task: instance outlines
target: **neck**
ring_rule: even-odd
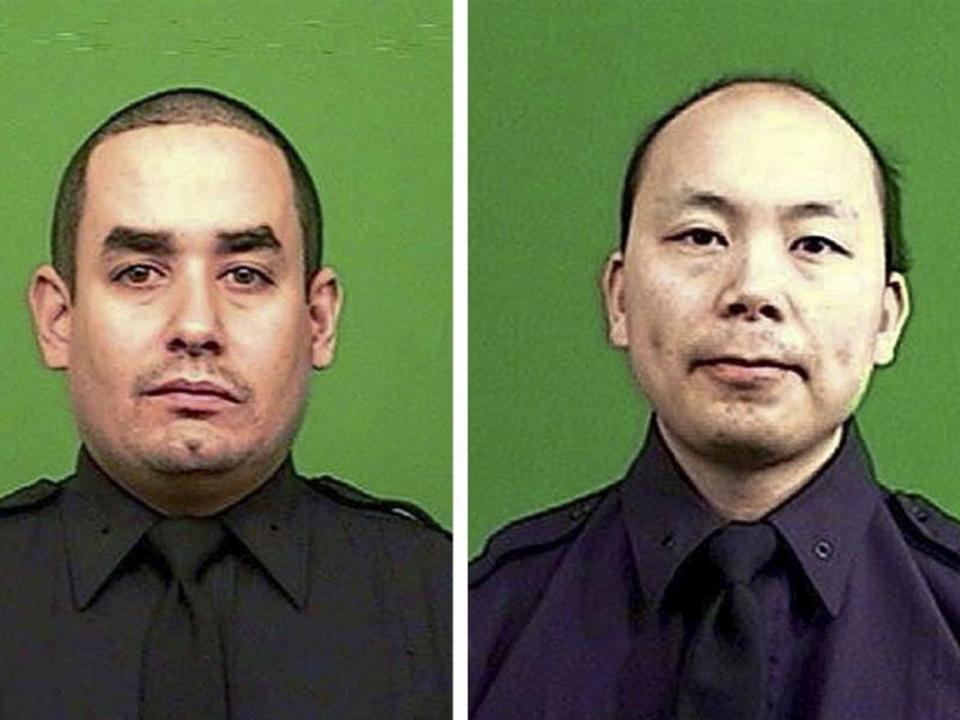
[[[705,456],[673,434],[658,418],[657,422],[668,447],[699,493],[724,520],[750,522],[760,519],[799,491],[830,458],[841,442],[843,431],[841,426],[824,439],[798,454],[759,466],[719,461],[715,458]]]
[[[212,516],[228,508],[259,489],[276,471],[286,456],[286,450],[273,457],[247,461],[234,468],[217,472],[201,472],[160,473],[140,465],[132,466],[117,458],[109,457],[100,457],[88,445],[88,450],[100,466],[113,481],[141,502],[164,515],[175,517],[185,516],[198,517]]]

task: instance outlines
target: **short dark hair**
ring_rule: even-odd
[[[654,121],[643,131],[630,156],[623,184],[620,213],[620,249],[625,250],[631,225],[634,202],[642,179],[645,157],[653,141],[682,112],[707,97],[732,86],[747,84],[768,84],[791,88],[814,98],[830,108],[846,122],[866,145],[875,163],[879,181],[883,220],[886,270],[888,274],[894,271],[906,273],[910,266],[910,258],[902,229],[901,198],[898,170],[884,155],[869,135],[826,91],[815,84],[795,77],[770,75],[727,77],[706,86],[674,106]]]
[[[263,139],[275,146],[283,153],[290,171],[294,189],[294,200],[301,230],[306,283],[320,266],[322,258],[322,212],[316,187],[305,163],[284,134],[260,113],[239,100],[206,88],[186,87],[163,91],[138,100],[117,111],[91,133],[73,155],[62,176],[57,194],[51,232],[51,254],[54,267],[74,293],[76,276],[76,250],[77,234],[85,198],[87,166],[91,155],[97,146],[109,138],[124,132],[150,126],[188,124],[203,125],[219,125],[238,129]]]

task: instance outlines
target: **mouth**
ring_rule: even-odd
[[[692,365],[692,370],[703,368],[722,379],[736,383],[743,382],[753,382],[777,379],[787,373],[793,373],[806,382],[809,378],[806,369],[801,365],[774,358],[761,357],[751,358],[736,356],[718,356],[697,360]]]
[[[159,398],[172,402],[176,405],[200,410],[209,409],[214,409],[225,404],[237,404],[241,402],[241,398],[232,390],[214,382],[206,381],[192,381],[184,379],[176,379],[149,387],[142,394],[147,397]]]

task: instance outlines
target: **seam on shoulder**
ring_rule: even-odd
[[[912,546],[955,569],[960,570],[960,521],[920,494],[900,491],[891,494],[888,504],[895,519],[905,533],[906,539]]]
[[[60,495],[62,488],[62,483],[53,481],[47,478],[42,478],[27,486],[16,489],[0,499],[0,517],[14,514],[43,506],[51,502]]]
[[[452,535],[426,511],[411,501],[387,498],[380,498],[334,477],[325,475],[317,477],[304,478],[308,487],[338,504],[355,509],[367,511],[417,524],[427,529],[441,533],[449,539]]]
[[[562,545],[583,526],[595,508],[621,481],[617,481],[595,491],[515,520],[502,527],[487,539],[481,553],[470,562],[469,587],[474,587],[482,583],[497,569],[518,557],[539,552],[546,552]],[[523,541],[517,544],[517,533]]]

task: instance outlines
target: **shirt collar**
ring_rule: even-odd
[[[779,532],[829,612],[835,616],[842,605],[848,577],[866,529],[882,498],[882,492],[873,481],[872,468],[854,422],[850,421],[844,428],[842,442],[832,457],[799,492],[769,514],[766,518]],[[621,490],[628,535],[635,557],[644,559],[636,564],[639,581],[653,607],[660,607],[666,592],[679,567],[708,535],[724,524],[695,489],[674,459],[660,433],[654,416],[651,421],[642,451],[629,470]]]
[[[842,441],[832,457],[802,490],[768,515],[768,521],[779,531],[830,614],[836,616],[843,604],[849,576],[860,550],[868,525],[882,502],[883,492],[875,483],[872,465],[855,423],[851,421],[844,426]]]
[[[273,477],[258,490],[221,514],[223,522],[262,566],[298,609],[302,609],[307,601],[308,586],[309,522],[305,514],[307,509],[302,497],[304,490],[302,482],[296,474],[289,454]]]
[[[63,514],[68,558],[74,602],[81,609],[88,607],[109,577],[154,523],[159,519],[160,515],[135,499],[110,480],[83,446],[78,455],[75,480],[67,486],[64,496]]]
[[[651,418],[644,447],[628,472],[621,490],[628,534],[635,558],[643,560],[636,563],[639,580],[651,607],[660,607],[668,586],[683,562],[711,532],[722,525],[722,521],[694,489],[668,449],[659,431],[655,416]]]
[[[87,608],[117,568],[161,516],[114,483],[82,446],[78,455],[76,476],[65,492],[63,508],[67,551],[74,602],[80,610]],[[264,568],[296,607],[302,608],[306,602],[307,586],[306,564],[309,526],[304,517],[304,503],[300,501],[301,488],[289,455],[272,477],[252,494],[218,516],[230,531]]]

